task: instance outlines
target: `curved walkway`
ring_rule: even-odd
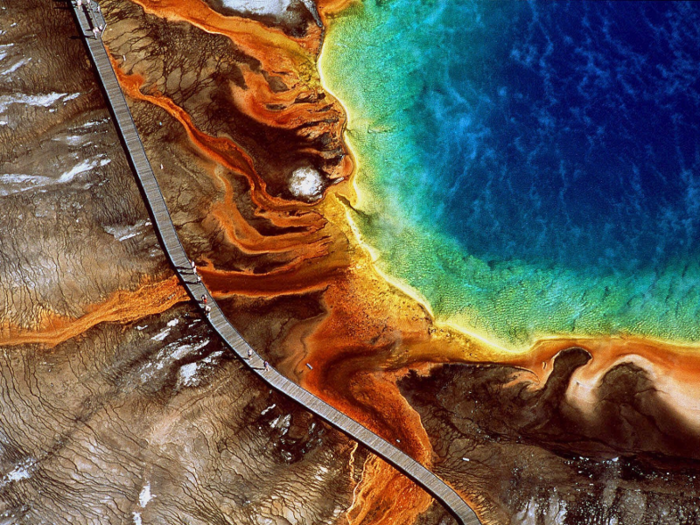
[[[288,379],[271,367],[265,372],[262,358],[251,349],[252,357],[248,359],[249,346],[229,322],[202,283],[188,281],[187,276],[194,281],[188,257],[180,241],[170,216],[164,199],[152,170],[102,41],[92,35],[93,20],[98,19],[97,24],[102,25],[101,15],[94,12],[93,8],[79,7],[70,3],[98,73],[121,139],[124,144],[128,159],[135,172],[153,220],[153,224],[166,254],[195,302],[202,308],[199,298],[206,293],[211,310],[208,319],[211,325],[248,367],[269,385],[298,403],[353,439],[359,442],[410,478],[434,497],[463,525],[480,525],[481,523],[474,512],[454,490],[429,470],[379,436]],[[91,21],[87,16],[88,11],[93,17]]]

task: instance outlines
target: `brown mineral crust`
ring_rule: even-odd
[[[236,17],[223,17],[198,0],[190,2],[139,3],[150,16],[139,15],[140,8],[125,1],[105,2],[103,7],[109,23],[104,39],[113,55],[125,59],[120,65],[127,75],[135,73],[144,77],[143,93],[168,98],[188,115],[197,129],[211,137],[228,138],[245,151],[254,162],[259,184],[271,196],[289,196],[288,177],[296,167],[313,166],[329,180],[344,177],[350,171],[340,133],[344,121],[342,109],[324,91],[314,65],[315,55],[282,33],[277,33],[255,22]],[[190,51],[193,45],[201,51],[193,57]],[[135,31],[134,21],[138,19],[139,31]],[[148,48],[148,55],[138,51]]]
[[[143,523],[258,523],[262,520],[289,524],[333,523],[350,502],[356,464],[347,460],[354,448],[348,440],[278,394],[272,393],[225,351],[192,307],[179,306],[162,315],[144,318],[128,330],[112,324],[102,324],[73,339],[56,346],[50,353],[35,345],[0,349],[0,436],[3,440],[0,458],[0,514],[15,523],[136,523],[139,516]]]
[[[523,381],[512,380],[527,373],[515,368],[503,366],[450,365],[435,367],[427,377],[410,374],[398,384],[420,416],[434,447],[436,472],[460,490],[476,507],[486,523],[525,523],[530,518],[540,523],[570,525],[584,523],[694,523],[700,512],[697,502],[700,490],[695,473],[699,465],[696,461],[700,434],[677,418],[673,409],[660,398],[643,370],[631,365],[621,365],[607,372],[600,387],[600,401],[592,418],[568,403],[565,393],[575,371],[589,362],[590,356],[582,349],[571,349],[559,355],[545,385],[538,389],[528,389]]]
[[[144,80],[139,74],[127,75],[121,72],[118,65],[114,60],[123,89],[134,99],[148,102],[168,112],[185,130],[190,143],[202,159],[207,159],[210,165],[204,172],[209,173],[216,182],[223,186],[224,196],[223,201],[212,203],[208,215],[202,219],[201,226],[205,235],[210,236],[220,231],[225,235],[216,241],[230,243],[233,248],[245,254],[258,254],[268,260],[270,254],[276,254],[285,250],[296,259],[325,255],[328,235],[324,232],[315,233],[323,228],[323,222],[318,214],[306,211],[299,213],[286,202],[269,196],[261,185],[253,167],[253,161],[242,149],[229,139],[208,136],[195,128],[189,115],[167,98],[160,95],[146,95],[141,90]],[[261,210],[258,214],[281,231],[276,232],[268,227],[266,233],[281,233],[275,236],[264,235],[253,226],[260,226],[260,221],[249,221],[250,215],[239,210],[247,208],[234,201],[241,193],[234,194],[234,182],[221,168],[227,168],[231,173],[244,176],[250,184],[250,193],[255,209]],[[273,260],[284,261],[283,257],[274,256]],[[199,170],[188,171],[202,171],[200,162]],[[179,208],[175,205],[176,214]]]
[[[4,124],[0,126],[0,232],[0,321],[5,342],[10,334],[26,334],[35,330],[50,338],[46,332],[58,319],[63,326],[71,319],[91,317],[88,311],[121,291],[134,293],[147,282],[157,283],[172,275],[167,269],[145,209],[106,109],[85,51],[69,12],[58,3],[24,2],[5,8],[0,42],[7,51],[2,67],[17,67],[13,74],[0,76]]]

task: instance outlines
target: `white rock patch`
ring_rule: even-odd
[[[295,170],[292,174],[290,180],[290,191],[294,196],[309,199],[316,199],[320,196],[323,186],[323,181],[318,171],[309,167],[303,167]]]

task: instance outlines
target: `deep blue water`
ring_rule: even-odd
[[[422,93],[409,112],[423,165],[429,167],[434,200],[431,211],[438,230],[447,231],[464,246],[465,251],[487,261],[518,260],[539,265],[563,265],[592,272],[627,271],[652,267],[697,254],[700,212],[700,4],[672,2],[547,2],[527,3],[452,4],[441,14],[442,36],[433,48],[423,48],[423,63],[430,64],[422,81]]]

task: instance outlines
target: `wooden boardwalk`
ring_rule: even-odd
[[[204,285],[196,280],[191,270],[190,261],[179,239],[162,194],[145,152],[129,110],[104,46],[100,38],[92,37],[92,21],[87,18],[87,7],[78,7],[71,3],[73,11],[96,68],[119,134],[123,142],[128,159],[136,175],[150,213],[153,219],[153,225],[164,250],[188,292],[202,310],[199,297],[206,294],[211,311],[207,320],[245,365],[269,385],[298,403],[353,439],[359,442],[407,476],[428,492],[439,502],[463,525],[480,525],[481,523],[474,512],[456,492],[428,469],[371,431],[288,379],[271,367],[265,372],[262,358],[247,344],[226,318]],[[248,359],[249,348],[252,352],[252,358]],[[97,23],[102,24],[100,16]]]

